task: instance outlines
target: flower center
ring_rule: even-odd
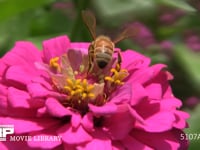
[[[55,57],[50,60],[49,63],[49,73],[52,79],[53,84],[59,93],[66,95],[66,99],[59,101],[66,107],[70,107],[84,113],[88,111],[88,103],[91,103],[98,106],[105,104],[109,99],[109,95],[113,92],[120,86],[124,84],[123,80],[128,76],[128,71],[125,69],[121,69],[121,67],[119,63],[118,63],[109,69],[110,68],[106,69],[111,71],[107,72],[104,72],[96,74],[93,72],[90,74],[88,74],[88,63],[84,63],[87,61],[83,60],[81,61],[84,62],[80,64],[80,68],[75,70],[72,66],[71,64],[74,62],[70,62],[68,56],[64,55],[60,57]]]
[[[64,88],[68,94],[69,95],[69,99],[78,99],[78,100],[80,104],[82,100],[91,99],[93,99],[95,97],[94,93],[92,93],[93,88],[94,90],[94,85],[90,84],[88,84],[88,82],[85,78],[84,80],[78,79],[73,80],[71,79],[66,79],[67,84]]]

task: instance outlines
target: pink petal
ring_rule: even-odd
[[[80,114],[78,113],[73,113],[71,120],[72,127],[77,128],[78,128],[79,124],[80,125],[82,118]]]
[[[0,149],[3,150],[9,150],[8,147],[5,146],[7,145],[3,145],[6,143],[0,142]]]
[[[34,109],[35,107],[37,109],[45,106],[45,100],[42,98],[33,98],[29,100],[29,103],[30,107]]]
[[[146,83],[148,81],[152,79],[154,74],[153,75],[153,70],[149,68],[145,68],[147,69],[140,69],[136,71],[132,74],[128,76],[127,81],[128,83],[137,84],[142,84],[142,85]]]
[[[82,51],[77,49],[78,50],[75,50],[69,49],[67,53],[69,60],[69,62],[72,62],[70,64],[73,70],[79,70],[80,66],[82,63],[83,59],[83,55]]]
[[[165,83],[165,90],[163,90],[163,98],[170,98],[174,97],[173,92],[172,94],[172,90],[169,84],[168,85],[168,81],[166,85]]]
[[[8,110],[7,109],[8,105],[7,98],[6,96],[1,96],[0,94],[0,114],[5,114],[3,115],[8,114]]]
[[[67,124],[65,125],[61,128],[58,130],[58,135],[63,137],[62,138],[62,139],[65,143],[70,144],[79,144],[90,141],[92,140],[92,136],[87,133],[83,128],[84,127],[80,126],[76,129],[72,128],[70,124]]]
[[[117,105],[113,104],[110,104],[108,103],[102,106],[96,106],[92,104],[88,104],[90,111],[94,113],[96,115],[109,115],[115,113],[116,113],[118,108],[117,109]]]
[[[8,67],[8,64],[7,66],[1,57],[0,60],[0,80],[2,80],[2,76],[3,76]]]
[[[17,141],[19,142],[15,141],[3,141],[5,142],[1,142],[0,145],[0,149],[3,150],[22,150],[20,149],[26,150],[30,150],[30,147],[28,146],[26,141]]]
[[[5,55],[2,59],[3,60],[5,64],[12,65],[21,65],[23,64],[29,66],[31,65],[32,66],[35,61],[41,61],[41,53],[31,42],[19,41],[21,42],[16,42],[15,47]]]
[[[129,111],[131,115],[135,120],[135,124],[140,123],[138,124],[143,124],[144,126],[144,119],[135,111],[137,110],[135,110],[131,107],[129,107]]]
[[[57,97],[61,96],[59,93],[52,91],[49,90],[40,84],[38,83],[31,83],[27,85],[28,90],[30,94],[32,97],[37,97],[35,98],[40,97],[52,96]]]
[[[41,130],[50,128],[60,123],[60,121],[58,120],[46,118],[40,119],[40,118],[38,119],[34,118],[30,118],[30,120],[25,119],[21,118],[20,119],[18,118],[2,117],[0,117],[0,124],[7,124],[5,125],[9,124],[14,125],[14,128],[15,134],[27,133],[28,132],[39,131]]]
[[[160,112],[160,105],[159,101],[156,101],[145,99],[143,100],[132,108],[134,110],[139,114],[140,114],[141,117],[145,119],[152,116],[153,115],[159,112]]]
[[[112,150],[125,150],[125,148],[121,141],[112,141]]]
[[[182,111],[177,110],[173,113],[175,113],[175,117],[176,119],[173,126],[176,128],[181,129],[183,129],[188,126],[187,125],[186,119],[187,119],[191,116],[187,113]]]
[[[62,144],[62,137],[60,137],[55,133],[55,129],[50,129],[52,130],[47,130],[36,132],[31,133],[28,135],[32,137],[32,140],[31,140],[26,143],[30,146],[30,150],[32,148],[49,149],[52,149]],[[41,139],[45,137],[46,137],[49,139]],[[50,140],[51,139],[53,140]]]
[[[57,99],[53,98],[48,98],[46,101],[46,107],[49,114],[55,117],[63,117],[67,115],[71,116],[72,114],[72,113],[69,109],[65,107],[60,103],[59,103]]]
[[[33,80],[32,78],[32,82],[36,83],[40,83],[42,85],[46,88],[50,90],[53,90],[53,87],[50,81],[46,80],[46,78],[39,76],[35,77]],[[43,76],[44,76],[44,75],[43,74]],[[47,76],[47,78],[48,78],[48,77]]]
[[[154,73],[155,75],[150,82],[147,84],[150,84],[154,83],[159,84],[161,85],[162,93],[162,97],[166,98],[170,98],[174,97],[172,93],[172,91],[169,84],[168,78],[166,72],[166,71],[155,72],[154,70]]]
[[[0,84],[0,114],[7,114],[7,109],[8,105],[7,94],[8,92],[7,87],[3,86],[5,85]]]
[[[157,76],[160,72],[163,67],[164,67],[166,66],[162,64],[158,64],[147,68],[141,68],[137,70],[131,75],[130,74],[128,78],[128,82],[129,82],[133,84],[137,83],[144,84],[148,81],[152,80],[156,75],[155,82],[161,81],[156,78],[158,78]],[[167,77],[166,75],[165,77]]]
[[[30,108],[30,106],[28,102],[30,98],[29,94],[27,92],[20,90],[19,90],[15,88],[11,87],[9,88],[8,89],[8,100],[9,104],[13,107],[29,108]]]
[[[61,36],[47,40],[43,42],[43,49],[44,61],[47,63],[49,63],[50,59],[54,57],[60,56],[67,52],[68,49],[70,45],[70,41],[68,37],[66,36]]]
[[[126,148],[126,149],[131,150],[136,150],[134,149],[141,150],[152,150],[154,149],[150,147],[140,141],[136,140],[134,137],[128,136],[125,138],[124,138],[122,142]]]
[[[7,95],[7,87],[1,84],[0,85],[0,95]]]
[[[88,48],[90,43],[84,42],[72,42],[70,46],[70,49],[80,50],[83,54],[88,54]]]
[[[130,70],[134,68],[141,68],[149,66],[150,62],[150,60],[147,56],[146,58],[145,56],[138,53],[132,50],[127,50],[124,52],[122,52],[122,57],[123,59],[122,64],[122,68],[126,68],[126,69]]]
[[[27,84],[31,82],[31,81],[35,76],[35,72],[32,72],[35,70],[27,68],[24,66],[12,66],[9,68],[8,69],[6,73],[6,79],[9,80],[23,84]],[[17,85],[20,86],[20,85],[21,84]]]
[[[20,117],[24,118],[25,116],[25,118],[30,117],[35,117],[36,113],[37,110],[35,109],[30,108],[26,109],[28,108],[18,107],[10,107],[9,105],[7,106],[1,106],[3,105],[7,105],[7,102],[6,103],[3,99],[3,102],[1,98],[0,101],[1,99],[0,108],[1,109],[0,112],[1,113],[6,116],[12,117],[16,117],[20,118]],[[7,99],[5,100],[7,101]]]
[[[137,127],[144,129],[145,131],[152,132],[161,132],[166,131],[173,128],[173,123],[175,120],[174,114],[171,112],[160,112],[158,113],[157,113],[153,115],[146,119],[145,118],[144,126],[143,124],[137,125],[135,126],[139,126]]]
[[[136,105],[141,101],[146,98],[147,98],[147,93],[144,88],[141,84],[132,84],[132,94],[131,105]]]
[[[83,146],[79,146],[78,145],[77,150],[111,150],[112,148],[111,141],[102,131],[98,130],[96,130],[93,134],[93,139],[89,142]]]
[[[116,140],[120,140],[126,137],[132,129],[134,126],[134,120],[131,115],[128,111],[121,113],[117,113],[112,115],[109,117],[103,118],[105,119],[104,124],[105,128],[109,131],[108,132],[112,138],[112,139]]]
[[[170,98],[166,98],[161,100],[160,103],[160,110],[165,111],[173,111],[177,108],[180,108],[182,106],[182,102],[178,99],[174,97]]]
[[[145,88],[146,92],[148,93],[148,97],[151,99],[152,99],[156,100],[154,99],[160,100],[162,95],[162,93],[161,84],[155,83],[153,83],[151,84],[146,87]]]
[[[180,137],[176,136],[176,132],[173,130],[168,131],[159,133],[152,133],[146,132],[139,130],[134,130],[131,134],[134,138],[141,142],[146,144],[147,145],[148,145],[154,149],[161,150],[159,149],[166,150],[175,150],[179,149],[180,145],[179,143]],[[182,149],[185,150],[187,149]]]
[[[166,67],[166,65],[162,64],[156,64],[150,67],[154,72],[155,77],[162,69]]]
[[[70,144],[63,143],[62,145],[64,146],[64,150],[77,150],[75,145],[70,145]],[[58,149],[58,150],[62,150],[62,149]],[[57,149],[56,149],[57,150]]]
[[[132,94],[131,84],[126,84],[124,85],[118,89],[112,94],[110,102],[115,103],[121,103],[126,102],[126,103],[130,102]]]
[[[91,131],[93,128],[94,127],[93,122],[93,115],[90,111],[89,113],[85,114],[81,122],[81,123],[86,130]]]
[[[49,112],[48,112],[46,107],[42,107],[42,108],[37,109],[37,112],[36,117],[40,118],[43,117],[49,117]]]

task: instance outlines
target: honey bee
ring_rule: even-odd
[[[82,16],[83,20],[87,27],[93,39],[93,40],[89,46],[88,50],[89,60],[89,67],[88,72],[91,72],[93,68],[95,63],[96,63],[97,67],[101,69],[103,69],[111,62],[113,53],[118,53],[118,63],[120,66],[122,59],[121,54],[119,50],[115,50],[115,44],[124,39],[135,35],[138,33],[138,29],[134,28],[131,26],[128,27],[120,34],[113,40],[111,40],[111,38],[107,36],[103,35],[96,36],[96,19],[94,15],[91,11],[87,10],[83,11],[82,12]]]

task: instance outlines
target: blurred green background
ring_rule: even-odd
[[[70,37],[71,41],[92,41],[91,37],[81,18],[81,10],[88,9],[95,13],[97,20],[97,33],[105,34],[113,37],[123,29],[128,26],[134,26],[140,29],[140,32],[136,36],[121,42],[116,46],[119,47],[123,50],[129,49],[133,49],[152,58],[152,64],[157,63],[164,63],[168,65],[168,70],[174,75],[174,79],[171,83],[175,96],[179,98],[183,101],[183,107],[181,107],[192,115],[189,121],[190,128],[185,130],[189,135],[195,133],[200,134],[200,128],[199,124],[200,116],[200,105],[198,105],[200,101],[200,16],[200,0],[114,0],[37,0],[0,0],[0,56],[2,56],[13,47],[15,42],[21,40],[26,40],[31,41],[37,45],[40,49],[42,48],[41,43],[44,40],[53,37],[66,34]],[[190,136],[190,149],[193,150],[200,148],[200,139],[193,139]]]

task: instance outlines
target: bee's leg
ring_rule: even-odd
[[[118,61],[117,59],[117,65],[119,66],[115,66],[118,68],[115,69],[120,70],[121,69],[122,55],[120,50],[116,50],[113,52],[118,54],[118,59],[117,57]]]
[[[92,46],[93,45],[90,45],[88,51],[89,56],[88,54],[89,58],[89,65],[87,74],[91,73],[94,67],[94,52]]]
[[[88,70],[88,74],[92,72],[94,65],[90,60]]]

